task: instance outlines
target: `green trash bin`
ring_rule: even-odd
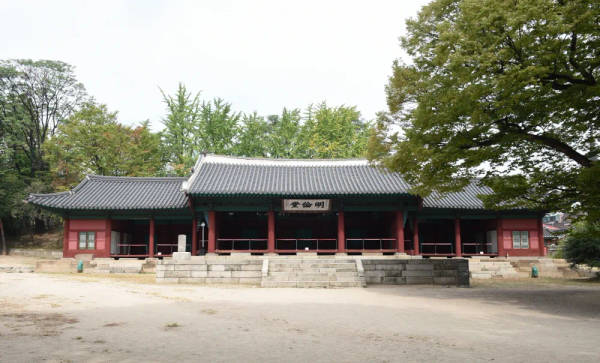
[[[83,261],[81,260],[79,260],[77,264],[77,271],[78,273],[82,273],[83,271]]]
[[[532,266],[531,273],[531,277],[534,278],[538,278],[539,274],[538,268],[536,266]]]

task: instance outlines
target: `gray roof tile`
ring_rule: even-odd
[[[43,207],[67,210],[130,210],[179,209],[187,207],[187,194],[199,196],[259,196],[263,195],[278,196],[332,196],[375,195],[386,196],[407,194],[411,186],[397,173],[393,173],[371,166],[365,159],[343,160],[301,160],[259,159],[206,155],[199,159],[190,178],[150,178],[87,176],[73,191],[50,194],[31,194],[27,200],[33,204]],[[483,202],[478,198],[478,194],[489,194],[491,190],[474,182],[459,192],[441,195],[436,192],[425,198],[422,205],[426,208],[473,209],[483,209]]]
[[[295,160],[238,158],[208,155],[199,160],[188,183],[188,192],[193,195],[213,196],[218,195],[269,195],[292,196],[328,195],[407,194],[410,187],[399,174],[392,173],[370,166],[366,160]]]
[[[72,191],[49,194],[32,194],[28,197],[27,202],[44,207],[69,210],[143,210],[166,209],[179,209],[187,207],[187,197],[180,189],[185,178],[156,178],[99,176],[89,175],[77,186]]]

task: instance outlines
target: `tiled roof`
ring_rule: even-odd
[[[303,196],[368,195],[399,195],[408,193],[410,186],[399,173],[393,173],[371,166],[365,159],[343,160],[312,160],[258,159],[207,155],[198,159],[192,175],[183,188],[190,194],[208,196],[251,195]],[[441,196],[436,192],[424,199],[423,206],[428,208],[483,209],[483,203],[476,195],[491,193],[490,189],[474,182],[462,191]]]
[[[224,196],[295,196],[299,197],[322,196],[361,196],[365,195],[392,196],[407,195],[411,186],[397,173],[393,173],[371,166],[365,159],[336,160],[258,159],[209,155],[205,155],[198,160],[189,179],[183,178],[152,178],[88,176],[72,191],[52,194],[31,194],[27,201],[33,204],[48,208],[67,210],[134,210],[179,209],[187,207],[187,194],[199,197]],[[476,195],[491,193],[490,189],[473,182],[462,191],[441,195],[435,193],[423,199],[423,207],[428,208],[471,209],[483,209],[483,203]]]
[[[467,185],[464,189],[459,192],[448,193],[442,194],[434,192],[423,199],[423,207],[428,208],[438,208],[461,209],[485,209],[482,200],[478,198],[478,195],[492,194],[492,190],[485,186],[479,184],[475,180],[471,184]]]
[[[410,187],[400,175],[383,171],[369,165],[366,160],[298,160],[237,158],[212,155],[208,155],[201,158],[195,166],[194,171],[187,184],[188,194],[205,196],[250,195],[304,196],[329,195],[344,195],[407,194]]]
[[[187,207],[187,197],[181,190],[181,185],[185,178],[158,178],[97,176],[89,175],[77,186],[72,191],[49,194],[31,194],[27,199],[29,203],[49,208],[69,210],[143,210],[166,209],[179,209]]]

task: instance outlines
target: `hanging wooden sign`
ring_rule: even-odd
[[[329,199],[283,199],[283,212],[326,212],[331,210],[331,203]]]

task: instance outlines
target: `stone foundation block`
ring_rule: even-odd
[[[432,271],[433,269],[433,265],[431,264],[425,264],[422,263],[418,264],[407,264],[406,266],[406,270],[409,271]]]
[[[238,284],[240,280],[239,278],[224,277],[222,278],[207,278],[206,280],[206,284]]]
[[[433,277],[406,277],[406,283],[409,284],[432,284],[433,282]]]
[[[211,264],[213,265],[208,265],[208,271],[225,271],[225,265],[221,264]]]
[[[402,276],[407,277],[425,277],[432,278],[433,276],[433,271],[421,270],[405,270],[407,271],[403,271]]]
[[[191,271],[165,271],[165,278],[172,278],[191,277]]]
[[[197,270],[195,271],[191,271],[191,277],[194,278],[206,278],[208,275],[208,271],[204,270],[204,271]]]
[[[232,271],[231,274],[232,277],[241,277],[245,278],[256,277],[260,277],[261,275],[260,271]]]
[[[209,269],[208,273],[208,277],[211,278],[230,278],[232,272],[230,271],[210,271]]]

